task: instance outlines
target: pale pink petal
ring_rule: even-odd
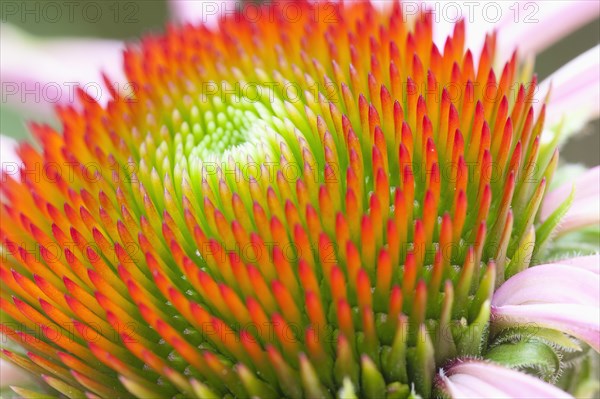
[[[479,360],[470,359],[462,361],[458,361],[445,370],[441,370],[436,379],[436,384],[439,389],[454,399],[470,398],[474,399],[497,398],[573,398],[569,394],[535,377],[492,363]]]
[[[10,137],[0,134],[0,161],[2,164],[2,170],[4,170],[4,165],[11,163],[16,163],[20,160],[17,155],[16,150],[18,144],[16,140]]]
[[[501,390],[475,376],[468,374],[458,374],[460,373],[451,376],[450,378],[451,384],[449,384],[449,392],[452,398],[480,398],[483,391],[491,398],[508,398],[507,394]]]
[[[546,196],[542,212],[542,217],[548,217],[563,201],[567,199],[571,192],[573,186],[575,186],[575,198],[597,197],[600,191],[600,166],[597,166],[587,171],[573,181],[565,184],[554,190]],[[553,207],[550,205],[556,205]]]
[[[501,326],[525,325],[533,327],[548,328],[558,330],[573,336],[585,342],[598,352],[600,352],[600,309],[597,305],[593,306],[574,304],[558,304],[551,303],[547,304],[537,304],[511,305],[496,307],[492,307],[492,323]]]
[[[561,0],[559,1],[541,1],[509,2],[512,8],[501,23],[499,28],[498,49],[501,54],[508,54],[517,48],[522,55],[539,53],[573,31],[598,17],[600,13],[600,2],[585,0]],[[519,9],[518,14],[513,10]]]
[[[551,264],[532,267],[521,272],[512,277],[495,291],[492,301],[492,306],[500,307],[510,305],[521,305],[539,303],[562,303],[587,305],[598,305],[600,301],[600,276],[587,270],[558,264]]]
[[[572,258],[558,260],[552,263],[557,264],[567,265],[571,267],[581,268],[587,270],[596,274],[600,274],[600,254],[596,254],[594,255],[584,256],[580,257]]]
[[[549,264],[532,267],[510,278],[494,294],[492,300],[492,325],[500,328],[517,325],[528,325],[556,329],[578,338],[592,346],[596,351],[600,351],[600,280],[598,258],[594,256],[575,260],[576,267],[566,264]]]
[[[562,234],[585,227],[592,226],[597,226],[600,222],[600,204],[597,199],[593,200],[588,200],[579,202],[575,204],[576,208],[570,209],[558,228],[558,232]]]
[[[0,134],[0,163],[1,167],[0,180],[0,184],[4,183],[5,179],[11,178],[15,178],[19,176],[22,163],[19,158],[16,151],[18,144],[16,140],[10,137]],[[3,194],[0,192],[0,198],[3,199]],[[0,219],[0,228],[2,223]]]
[[[510,1],[490,1],[476,2],[472,1],[442,2],[435,0],[416,1],[403,2],[403,10],[406,15],[411,16],[424,9],[435,11],[434,40],[437,46],[443,46],[447,36],[452,33],[453,24],[461,18],[465,20],[467,27],[466,44],[468,48],[475,49],[474,57],[479,57],[477,51],[482,48],[484,35],[493,31],[498,31],[497,48],[500,61],[504,62],[517,47],[522,56],[535,55],[600,15],[600,6],[598,2],[585,0],[537,1],[514,2]]]
[[[0,27],[0,35],[3,39],[0,43],[0,79],[2,90],[2,102],[11,106],[34,110],[50,115],[55,104],[71,103],[76,99],[75,88],[79,85],[89,96],[104,104],[111,98],[100,73],[104,72],[109,78],[113,87],[119,91],[124,90],[124,76],[122,68],[122,58],[123,42],[111,40],[63,38],[45,39],[32,36],[4,22]]]
[[[545,96],[550,89],[550,100],[547,107],[547,114],[546,123],[548,127],[563,121],[569,124],[568,128],[572,131],[580,130],[586,122],[600,116],[600,45],[597,45],[575,58],[548,77],[541,83],[538,92],[538,97]]]
[[[567,213],[563,218],[557,230],[564,233],[583,227],[600,224],[600,166],[591,169],[571,182],[565,184],[549,193],[545,198],[541,208],[540,214],[541,220],[547,219],[568,197],[573,187],[575,191],[573,203]]]
[[[0,388],[4,389],[5,388],[11,385],[19,385],[27,382],[32,380],[32,376],[28,373],[22,369],[7,361],[0,359]]]
[[[204,24],[211,26],[216,26],[219,16],[233,17],[236,13],[245,11],[254,13],[256,9],[255,5],[251,5],[245,8],[241,0],[223,0],[219,1],[209,0],[170,0],[169,3],[173,20],[181,23]]]

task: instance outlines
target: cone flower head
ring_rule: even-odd
[[[22,143],[17,151],[23,163],[18,169],[4,170],[1,202],[3,260],[1,266],[3,333],[25,350],[4,350],[3,357],[43,377],[49,387],[68,397],[312,397],[429,397],[444,390],[444,383],[435,384],[437,370],[458,358],[484,357],[493,338],[512,325],[489,329],[494,289],[526,268],[550,237],[536,234],[535,218],[559,157],[553,145],[541,145],[545,106],[534,99],[537,83],[515,54],[498,69],[492,68],[497,38],[488,36],[482,49],[465,49],[465,23],[459,22],[442,49],[432,43],[432,15],[428,12],[409,22],[397,3],[382,13],[367,2],[299,4],[298,18],[292,21],[282,5],[263,6],[259,24],[242,17],[223,19],[217,29],[195,24],[169,28],[162,36],[148,36],[124,52],[124,68],[129,84],[127,93],[114,91],[104,107],[81,91],[78,103],[57,109],[62,129],[32,124],[37,145]],[[549,215],[545,230],[552,230],[559,220]]]

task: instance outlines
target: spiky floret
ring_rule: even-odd
[[[26,351],[4,351],[4,356],[43,377],[50,386],[71,398],[88,392],[94,397],[164,396],[209,397],[328,397],[353,391],[361,397],[407,397],[411,392],[430,397],[436,368],[455,358],[481,355],[486,348],[490,296],[495,286],[527,265],[535,241],[532,226],[548,177],[557,163],[557,155],[539,147],[545,108],[535,120],[533,111],[536,82],[519,83],[528,77],[513,55],[498,75],[491,67],[496,37],[488,35],[476,66],[472,52],[464,49],[464,23],[459,23],[441,51],[432,42],[432,15],[423,14],[410,26],[398,5],[381,13],[365,2],[346,4],[298,4],[299,18],[291,21],[280,6],[263,6],[259,23],[229,16],[216,31],[200,25],[168,29],[164,36],[150,36],[125,52],[124,67],[133,89],[130,96],[113,93],[114,99],[104,108],[81,92],[80,110],[69,106],[58,110],[63,132],[35,124],[32,129],[42,149],[23,143],[18,152],[24,164],[19,176],[8,177],[2,187],[2,291],[3,331]]]

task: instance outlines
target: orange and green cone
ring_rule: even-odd
[[[563,208],[541,225],[535,218],[559,157],[552,145],[540,145],[545,108],[534,99],[537,82],[515,55],[498,70],[493,68],[496,37],[489,35],[480,51],[465,50],[465,24],[458,23],[442,49],[433,45],[431,13],[408,23],[397,4],[387,12],[380,12],[364,1],[338,6],[300,2],[300,20],[290,21],[277,6],[263,6],[273,20],[223,19],[219,29],[188,25],[168,28],[164,35],[147,37],[124,53],[124,69],[131,85],[129,94],[116,93],[104,108],[82,92],[77,105],[58,108],[62,129],[31,125],[38,144],[21,144],[18,153],[24,164],[18,174],[6,176],[2,186],[2,332],[21,348],[3,350],[3,357],[44,378],[45,394],[15,387],[22,396],[60,395],[71,398],[226,397],[338,397],[393,398],[434,396],[437,370],[460,358],[484,357],[498,332],[489,330],[492,294],[504,281],[527,268],[533,255],[543,251]],[[326,8],[335,11],[332,21],[313,17]]]

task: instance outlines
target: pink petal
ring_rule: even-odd
[[[484,34],[498,31],[497,47],[500,60],[505,61],[517,47],[522,56],[536,54],[555,43],[578,28],[595,19],[600,13],[600,4],[595,1],[581,0],[509,2],[442,2],[435,0],[427,0],[416,2],[404,2],[403,7],[406,16],[416,15],[417,10],[432,9],[439,17],[435,18],[434,40],[442,49],[447,36],[452,33],[453,25],[461,16],[467,24],[466,44],[468,48],[479,50],[483,44]],[[476,50],[474,57],[479,56]]]
[[[104,71],[118,91],[124,90],[124,78],[122,67],[122,57],[123,43],[111,40],[66,38],[56,39],[42,39],[31,36],[6,23],[1,25],[1,36],[0,79],[3,91],[2,101],[16,107],[35,110],[50,115],[55,104],[72,103],[75,99],[75,87],[79,85],[92,97],[104,104],[110,97],[102,79],[101,72]]]
[[[0,157],[1,171],[0,178],[1,184],[9,178],[16,178],[19,176],[22,163],[19,158],[16,151],[18,146],[17,141],[7,136],[0,134]],[[0,192],[0,199],[4,195]]]
[[[488,398],[573,398],[569,394],[537,378],[493,363],[470,359],[456,362],[446,370],[441,370],[435,382],[439,388],[453,398],[471,398],[475,399]]]
[[[25,383],[32,380],[32,376],[24,370],[9,362],[4,360],[5,359],[0,359],[0,388],[5,388],[11,385],[19,385]]]
[[[500,24],[500,32],[498,46],[500,54],[509,54],[516,47],[522,55],[539,53],[575,30],[598,17],[600,13],[600,3],[596,1],[580,0],[565,0],[561,1],[530,1],[518,3],[519,13],[514,12],[515,6],[511,3],[512,8]]]
[[[573,186],[575,190],[575,198],[570,208],[567,213],[563,218],[558,228],[562,233],[588,226],[600,224],[600,166],[591,169],[571,182],[565,184],[551,192],[545,197],[540,213],[541,220],[547,219],[569,196]]]
[[[481,398],[481,393],[484,392],[491,398],[509,398],[506,393],[490,384],[472,375],[466,374],[456,374],[450,377],[451,384],[449,384],[449,391],[452,398]]]
[[[600,276],[584,269],[555,264],[531,267],[517,274],[508,280],[496,290],[492,299],[492,306],[521,305],[525,304],[542,303],[595,304],[597,307],[600,302]]]
[[[597,199],[593,200],[582,201],[573,205],[578,207],[570,209],[567,213],[558,228],[559,233],[564,233],[586,227],[600,224],[600,204]]]
[[[531,305],[513,305],[503,306],[496,308],[492,306],[492,323],[500,326],[519,325],[518,324],[558,330],[573,336],[585,342],[598,352],[600,352],[600,308],[593,306],[570,304],[533,304]]]
[[[236,11],[244,12],[244,7],[242,1],[230,0],[215,1],[213,0],[170,0],[169,3],[173,19],[181,23],[187,23],[198,24],[203,23],[212,26],[216,26],[218,19],[220,15],[232,16]],[[254,17],[255,5],[252,6],[253,17]]]
[[[593,256],[574,260],[575,266],[564,264],[551,264],[536,266],[519,273],[508,280],[494,293],[492,300],[492,324],[502,327],[524,324],[554,329],[564,332],[582,340],[592,346],[596,351],[600,351],[600,281],[598,257]]]
[[[565,122],[574,125],[569,127],[572,131],[580,130],[583,124],[600,116],[600,45],[597,45],[575,58],[548,77],[541,84],[538,93],[544,96],[550,88],[550,98],[546,120],[547,126],[555,125],[564,118]],[[574,119],[580,124],[572,124],[573,112],[577,113],[579,117]],[[569,118],[564,117],[568,114]]]
[[[593,255],[579,257],[559,260],[552,263],[557,264],[567,265],[571,267],[575,267],[580,268],[587,270],[596,274],[600,274],[600,254]]]
[[[0,161],[3,166],[8,163],[15,163],[19,161],[16,151],[18,144],[16,140],[10,137],[0,134]]]
[[[544,204],[549,209],[549,205],[555,204],[554,209],[543,210],[543,215],[549,216],[552,211],[565,200],[566,200],[570,193],[573,185],[575,186],[575,190],[576,198],[597,197],[600,192],[600,166],[596,166],[577,178],[572,182],[565,184],[548,194],[545,199]]]

